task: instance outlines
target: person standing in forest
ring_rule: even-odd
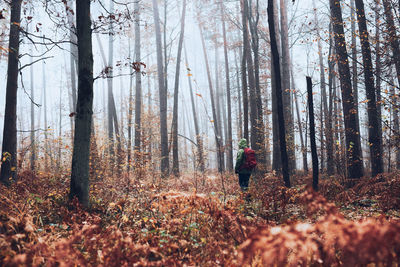
[[[239,142],[239,150],[237,154],[236,162],[235,167],[235,173],[239,175],[239,184],[241,188],[242,191],[244,192],[248,190],[249,180],[252,172],[256,166],[257,164],[255,156],[255,151],[247,147],[247,140],[243,138]]]

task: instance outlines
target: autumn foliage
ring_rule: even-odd
[[[215,175],[202,176],[188,175],[179,179],[157,180],[146,172],[140,179],[125,176],[99,179],[91,183],[91,209],[84,210],[75,202],[69,202],[67,198],[68,177],[55,178],[48,174],[35,175],[29,172],[23,172],[19,181],[9,188],[0,186],[0,261],[2,266],[159,266],[179,266],[190,265],[213,266],[266,266],[270,265],[285,266],[339,266],[362,265],[373,263],[389,266],[399,262],[398,254],[400,247],[400,222],[394,212],[397,208],[396,184],[400,181],[394,173],[363,182],[348,190],[346,197],[337,193],[335,198],[331,191],[342,190],[339,182],[332,179],[322,181],[321,191],[334,202],[330,202],[323,196],[306,188],[310,177],[297,178],[296,186],[287,190],[280,179],[271,174],[258,181],[258,186],[252,186],[250,192],[253,199],[248,203],[239,192],[236,177]],[[371,199],[372,207],[366,208],[357,206],[364,199]],[[349,205],[358,212],[354,216],[345,208]]]

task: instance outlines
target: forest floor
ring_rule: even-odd
[[[179,178],[160,180],[153,173],[143,173],[141,178],[115,174],[90,182],[90,209],[86,210],[68,201],[69,177],[57,177],[48,173],[33,174],[25,170],[20,176],[19,181],[10,187],[0,186],[0,266],[209,266],[232,266],[299,265],[327,266],[375,264],[391,265],[395,262],[399,263],[400,245],[400,175],[395,173],[382,175],[373,179],[364,178],[351,189],[346,189],[338,177],[321,178],[319,194],[308,188],[311,177],[298,175],[293,178],[293,188],[284,188],[281,179],[270,174],[256,182],[252,182],[249,192],[250,198],[240,192],[236,176],[186,174]]]

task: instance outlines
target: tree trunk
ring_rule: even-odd
[[[396,25],[395,27],[393,16],[391,3],[387,0],[383,0],[384,9],[385,13],[388,35],[389,40],[392,49],[394,65],[395,65],[398,83],[400,84],[400,51],[398,37],[396,31]]]
[[[44,151],[45,149],[44,156],[44,161],[45,169],[48,170],[49,170],[49,163],[48,165],[49,159],[48,137],[48,130],[47,111],[47,102],[46,83],[45,64],[46,63],[42,62],[42,79],[43,85],[42,83],[43,89],[43,95],[44,101],[43,99],[44,107],[44,111],[43,109],[44,115],[44,129],[45,127],[44,136],[45,140],[44,141]]]
[[[327,156],[327,165],[329,165],[329,162],[333,162],[333,156],[332,151],[328,149],[328,135],[329,135],[328,131],[329,127],[328,123],[329,117],[328,113],[327,96],[326,90],[325,71],[321,41],[320,31],[320,27],[318,18],[317,14],[317,10],[315,7],[315,1],[313,1],[315,21],[318,41],[318,50],[320,70],[320,74],[321,96],[321,170],[324,171],[324,166],[323,162],[325,149]],[[324,129],[325,131],[326,145],[323,141]],[[325,127],[322,126],[325,125]]]
[[[235,60],[236,78],[237,87],[238,97],[238,125],[237,130],[239,138],[242,138],[243,136],[243,129],[242,109],[242,102],[241,91],[242,89],[240,85],[240,70],[238,65],[237,54],[236,49],[235,51]]]
[[[168,50],[167,39],[167,14],[168,4],[168,0],[164,0],[164,8],[163,12],[164,12],[163,35],[163,39],[164,49],[163,48],[164,56],[164,71],[163,75],[165,82],[165,91],[168,95],[168,74],[167,76],[168,68],[168,55],[167,48]]]
[[[225,136],[227,153],[227,170],[232,172],[233,168],[233,159],[232,136],[232,121],[231,98],[231,93],[229,71],[229,64],[228,57],[226,32],[224,4],[221,1],[220,5],[223,35],[224,49],[225,68],[226,82],[227,104],[228,121],[227,122],[227,135]]]
[[[276,77],[274,66],[275,63],[273,61],[274,59],[271,52],[271,83],[272,91],[271,89],[272,107],[272,111],[273,145],[273,157],[272,170],[278,171],[282,168],[280,151],[279,130],[279,124],[277,107],[276,84],[277,86]],[[275,38],[277,43],[278,49],[279,54],[280,42],[280,38],[276,35],[279,31],[279,24],[278,13],[277,0],[273,0],[274,7],[273,9],[274,21],[276,32]]]
[[[172,128],[173,150],[173,173],[177,178],[179,175],[179,165],[178,142],[178,106],[179,86],[180,66],[183,42],[185,25],[186,4],[186,0],[183,0],[183,8],[181,18],[181,29],[178,47],[176,67],[175,77],[174,92],[173,118],[172,123]]]
[[[333,50],[333,42],[331,37],[329,41],[328,71],[329,75],[328,79],[329,97],[328,116],[325,124],[326,128],[326,139],[327,161],[327,175],[334,175],[334,161],[333,140],[332,118],[333,116],[333,90],[337,90],[333,88],[334,70],[334,66],[335,62],[334,62],[332,50]],[[330,30],[331,32],[331,26],[329,26]]]
[[[247,17],[248,9],[247,0],[242,0],[243,2],[243,44],[244,50],[243,54],[245,57],[247,65],[248,80],[249,84],[250,108],[250,116],[251,130],[250,143],[252,148],[256,151],[260,150],[257,143],[257,130],[258,126],[257,121],[257,110],[256,99],[255,86],[254,69],[253,62],[250,50],[249,36],[248,31],[248,22]],[[260,161],[260,159],[257,160]]]
[[[313,101],[312,86],[312,82],[311,77],[306,78],[307,82],[308,104],[309,109],[310,127],[310,140],[312,157],[313,175],[313,189],[318,192],[318,173],[319,171],[317,151],[315,136],[315,131],[314,112]]]
[[[268,0],[268,6],[267,10],[268,14],[268,19],[270,36],[271,52],[273,59],[273,64],[275,75],[276,86],[275,89],[275,94],[277,102],[277,108],[279,127],[280,152],[281,156],[282,170],[283,177],[286,187],[290,187],[290,178],[288,162],[288,157],[286,147],[286,141],[284,113],[283,107],[281,82],[279,53],[276,39],[276,35],[274,21],[274,4],[273,0]]]
[[[109,155],[111,160],[110,162],[113,166],[114,162],[114,143],[113,114],[112,110],[113,102],[112,104],[113,98],[113,42],[113,34],[114,30],[113,23],[113,19],[111,15],[110,16],[109,27],[109,42],[108,59],[108,63],[106,67],[107,78],[108,86],[108,110],[107,114],[108,122],[108,137]],[[110,15],[114,12],[114,1],[110,0]],[[114,166],[111,167],[114,169]]]
[[[247,16],[250,28],[251,36],[251,45],[254,57],[254,82],[256,118],[255,141],[257,145],[256,148],[256,154],[259,160],[258,170],[260,174],[264,173],[266,170],[266,161],[265,140],[264,127],[263,108],[262,104],[260,83],[259,70],[259,38],[258,33],[259,11],[259,4],[257,0],[255,10],[255,16],[252,15],[252,1],[248,1],[250,6],[247,9]],[[250,57],[250,62],[252,65],[251,55]],[[252,71],[248,72],[251,74]]]
[[[31,65],[30,68],[31,96],[30,95],[31,107],[31,130],[30,134],[31,146],[31,153],[30,164],[31,170],[34,174],[35,170],[36,152],[35,133],[35,106],[34,102],[35,97],[34,92],[34,74],[33,65]],[[33,50],[32,48],[33,44],[31,44],[30,48],[31,60],[31,64],[33,64]]]
[[[382,159],[382,153],[381,148],[382,138],[379,134],[379,120],[377,108],[374,81],[371,52],[370,48],[369,37],[366,20],[363,0],[355,0],[358,20],[363,61],[365,82],[366,92],[368,103],[367,102],[368,122],[369,141],[371,160],[371,168],[372,176],[376,176],[378,174],[383,172]]]
[[[291,108],[291,98],[290,75],[290,59],[288,37],[288,24],[286,4],[286,0],[280,0],[281,27],[282,61],[281,68],[282,66],[282,87],[285,123],[287,145],[288,151],[289,168],[289,172],[293,173],[296,167],[295,144],[294,129],[293,120],[293,116]]]
[[[248,48],[244,45],[248,42],[246,41],[248,38],[247,34],[247,30],[246,15],[244,9],[244,1],[247,1],[245,0],[240,0],[241,11],[242,15],[243,38],[243,50],[241,60],[241,73],[242,85],[243,107],[243,118],[244,116],[243,123],[244,123],[243,128],[243,136],[248,142],[249,140],[249,133],[248,129],[249,125],[249,110],[247,82],[247,67],[246,67]]]
[[[340,4],[340,2],[336,0],[330,0],[330,6],[333,29],[335,40],[335,45],[338,58],[339,71],[340,77],[344,120],[345,124],[347,169],[349,178],[359,178],[363,176],[362,161],[359,148],[360,146],[356,124],[357,116],[354,100],[352,93],[350,69],[348,62],[348,57],[344,32],[342,14]]]
[[[7,75],[6,96],[6,100],[4,118],[3,138],[2,145],[2,160],[0,176],[0,181],[8,185],[13,180],[17,180],[17,128],[16,124],[17,120],[17,115],[16,111],[17,103],[18,75],[19,49],[20,40],[19,33],[20,35],[21,8],[22,0],[16,0],[11,2],[11,10],[10,27],[9,44],[8,67]]]
[[[379,11],[380,7],[380,3],[376,1],[375,12],[375,52],[376,57],[375,60],[376,64],[375,68],[376,74],[376,98],[378,118],[378,126],[379,136],[381,136],[381,146],[382,158],[383,156],[383,148],[382,127],[382,110],[381,99],[382,101],[381,94],[381,79],[382,71],[381,54],[380,41],[381,43],[380,36],[380,28],[381,24],[380,19],[380,13]]]
[[[70,35],[70,60],[71,82],[72,96],[73,104],[73,108],[72,112],[76,112],[76,103],[77,99],[76,92],[76,69],[77,59],[76,32],[75,33],[76,28],[74,23],[74,19],[73,4],[72,0],[68,0],[66,7],[67,18],[70,29],[69,33]]]
[[[87,207],[89,203],[89,160],[91,135],[93,96],[93,66],[92,43],[92,34],[90,13],[90,0],[76,0],[77,27],[78,51],[78,91],[77,108],[75,118],[75,125],[74,144],[72,162],[70,192],[70,199],[77,197],[80,202],[83,206]]]
[[[392,138],[394,142],[395,146],[395,165],[397,170],[400,170],[400,145],[399,140],[400,142],[400,137],[399,114],[398,110],[399,104],[398,99],[398,95],[396,95],[394,86],[390,86],[392,91],[391,94],[393,97],[392,111],[393,115],[393,129],[394,135]]]
[[[153,5],[154,19],[156,39],[157,53],[157,67],[159,88],[160,114],[160,125],[161,147],[161,174],[164,179],[169,173],[169,163],[168,140],[167,115],[167,91],[165,86],[164,73],[162,52],[161,37],[160,25],[159,12],[158,7],[157,0],[152,0]]]
[[[300,138],[301,149],[303,161],[303,169],[306,174],[308,173],[307,153],[307,148],[306,148],[304,143],[303,132],[300,114],[298,101],[297,92],[294,93],[296,112]],[[295,86],[293,74],[293,66],[291,69],[292,82],[292,86],[295,90],[296,87]],[[305,134],[305,138],[307,138],[307,134]]]
[[[363,159],[361,143],[361,137],[359,113],[358,106],[358,81],[357,60],[357,47],[356,38],[357,34],[355,29],[356,17],[354,5],[354,0],[350,0],[351,15],[351,29],[352,35],[351,33],[352,38],[351,47],[352,64],[352,68],[353,74],[352,78],[353,82],[353,95],[355,106],[355,110],[357,111],[356,116],[356,121],[355,121],[357,129],[359,142],[359,148],[361,161]],[[361,163],[362,168],[363,166],[362,161]]]
[[[185,61],[187,70],[187,74],[190,92],[192,110],[195,129],[196,138],[198,153],[199,162],[200,170],[203,173],[205,170],[203,147],[203,143],[199,128],[197,114],[195,105],[194,96],[191,79],[192,74],[188,64],[187,52],[186,51],[186,45],[185,48]]]
[[[127,153],[127,170],[129,176],[129,174],[132,162],[131,163],[131,158],[132,138],[132,131],[133,103],[133,75],[130,76],[129,94],[128,113],[128,134]],[[128,48],[129,52],[129,58],[131,58],[131,46],[130,39],[128,39],[129,44]]]
[[[215,44],[215,91],[216,111],[217,121],[220,144],[221,152],[222,167],[222,171],[225,171],[225,161],[224,140],[222,123],[222,114],[221,109],[222,109],[221,105],[224,101],[221,101],[222,97],[222,94],[219,82],[219,62],[218,45],[216,41]]]
[[[142,163],[142,158],[140,154],[141,149],[140,144],[141,146],[141,120],[142,98],[142,93],[141,68],[139,68],[139,71],[136,71],[135,76],[135,120],[134,151],[134,155],[136,163],[138,164]],[[136,63],[141,62],[141,49],[140,44],[141,46],[140,27],[140,2],[136,1],[134,4],[135,24],[135,59]],[[141,66],[139,63],[139,67]]]
[[[199,27],[200,31],[201,39],[206,67],[207,74],[209,86],[213,117],[214,131],[216,141],[217,151],[218,170],[221,174],[224,170],[224,166],[223,155],[221,137],[219,131],[218,121],[215,102],[213,89],[212,84],[211,75],[208,60],[206,48],[201,24],[199,22]]]

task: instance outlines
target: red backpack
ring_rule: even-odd
[[[257,163],[255,155],[255,151],[249,148],[245,148],[244,151],[245,160],[240,169],[242,169],[253,170],[257,165]]]

